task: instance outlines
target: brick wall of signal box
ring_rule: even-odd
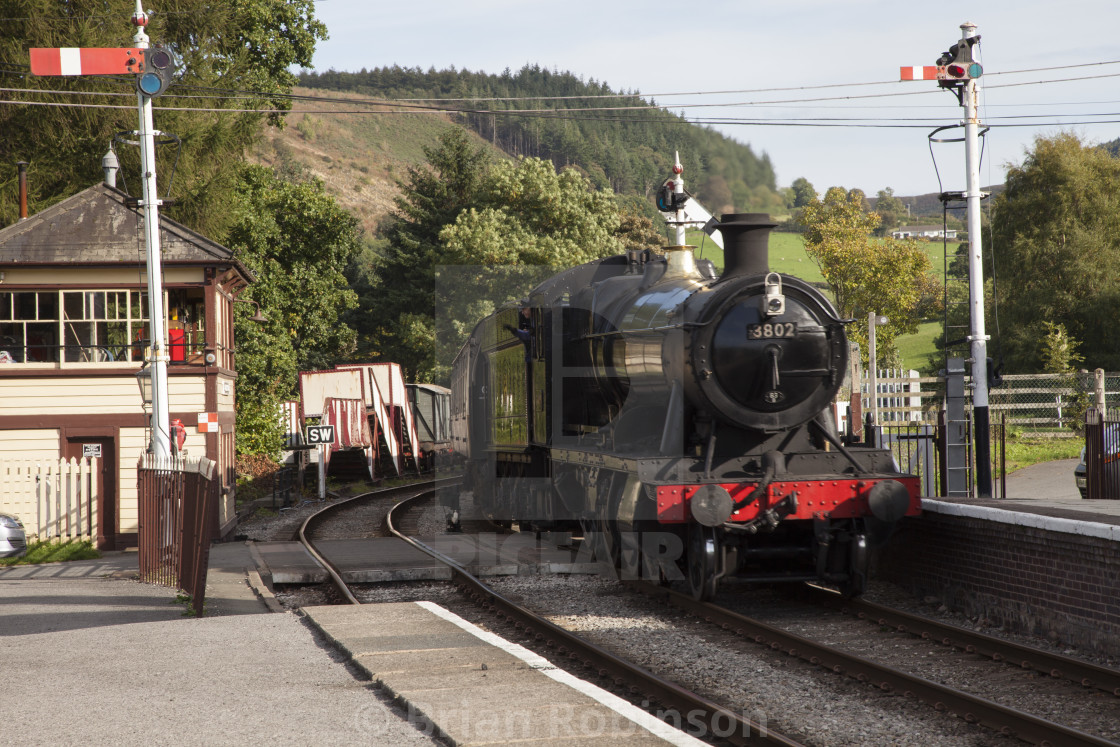
[[[874,577],[895,583],[920,598],[935,597],[948,608],[1011,631],[1045,637],[1051,641],[1100,654],[1120,652],[1120,527],[1108,538],[931,511],[927,509],[920,518],[906,519],[878,554]],[[1075,521],[1065,526],[1076,531]]]

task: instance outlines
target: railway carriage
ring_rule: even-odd
[[[428,384],[405,384],[407,395],[415,421],[421,472],[430,472],[450,456],[451,449],[450,424],[450,392],[449,388]]]
[[[492,520],[530,530],[577,530],[627,576],[684,581],[696,598],[711,598],[721,578],[736,577],[760,582],[817,580],[855,595],[865,587],[869,546],[887,535],[895,521],[920,511],[918,478],[900,473],[889,450],[847,444],[837,435],[830,409],[849,363],[846,323],[817,288],[798,278],[768,270],[768,215],[731,214],[721,219],[727,269],[718,276],[710,262],[694,260],[691,247],[670,247],[662,254],[641,251],[595,261],[562,272],[535,288],[517,307],[505,308],[479,322],[454,362],[452,376],[452,444],[468,465],[468,481],[477,503]]]

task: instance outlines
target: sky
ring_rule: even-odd
[[[933,65],[938,56],[961,38],[961,23],[972,22],[981,36],[981,121],[987,127],[981,171],[981,184],[1002,184],[1008,164],[1020,164],[1035,138],[1070,130],[1092,144],[1120,137],[1120,63],[1120,46],[1120,4],[1112,0],[1073,0],[1067,3],[1009,0],[946,4],[871,0],[784,0],[761,3],[748,0],[694,0],[689,3],[654,3],[625,0],[569,0],[557,3],[505,0],[315,1],[316,16],[327,25],[331,38],[318,44],[314,69],[348,71],[387,66],[466,69],[494,73],[534,64],[606,83],[614,90],[634,90],[691,119],[731,118],[752,124],[719,124],[716,129],[770,157],[780,188],[803,176],[821,193],[833,186],[861,189],[870,196],[887,187],[899,196],[965,189],[966,172],[963,145],[928,141],[933,128],[961,123],[963,112],[954,95],[930,81],[899,82],[899,66]],[[792,126],[793,121],[853,125],[861,126]],[[940,138],[960,137],[963,128],[941,133]]]

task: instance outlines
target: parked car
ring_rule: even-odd
[[[0,557],[13,557],[23,555],[26,551],[26,534],[23,526],[18,517],[0,512]]]
[[[1074,471],[1074,475],[1075,483],[1083,499],[1087,497],[1087,473],[1085,457],[1085,450],[1083,447],[1080,454],[1080,461]]]

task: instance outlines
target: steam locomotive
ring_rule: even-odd
[[[467,476],[475,501],[490,519],[531,531],[576,531],[626,577],[682,582],[695,598],[712,598],[722,578],[735,577],[758,582],[817,581],[857,596],[865,588],[870,547],[884,538],[901,517],[920,513],[918,479],[900,472],[889,450],[845,443],[837,433],[831,406],[847,370],[849,346],[845,325],[828,299],[808,282],[769,270],[768,237],[774,225],[766,214],[728,214],[718,224],[725,246],[723,275],[685,246],[631,252],[573,267],[538,285],[525,300],[481,320],[454,361],[452,375],[452,446],[468,465]]]

